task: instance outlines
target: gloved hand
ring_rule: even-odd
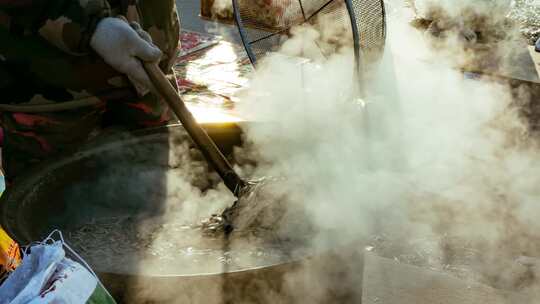
[[[93,35],[90,41],[90,46],[110,65],[119,72],[126,74],[137,90],[139,94],[144,95],[150,90],[155,92],[154,88],[140,61],[153,62],[158,62],[162,54],[161,50],[157,47],[153,45],[149,34],[143,31],[138,24],[129,24],[123,19],[108,17],[99,22]]]

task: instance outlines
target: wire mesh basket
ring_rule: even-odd
[[[320,34],[316,42],[321,56],[328,57],[342,47],[351,46],[354,50],[356,63],[358,68],[364,68],[379,60],[384,50],[386,35],[385,9],[383,0],[233,0],[234,16],[244,45],[249,58],[254,65],[267,54],[279,50],[283,43],[289,39],[296,26],[311,24]]]

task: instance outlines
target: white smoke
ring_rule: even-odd
[[[327,298],[326,288],[361,289],[362,274],[359,256],[349,252],[347,245],[368,242],[377,253],[399,261],[439,270],[500,288],[531,292],[530,302],[534,303],[534,293],[538,291],[534,257],[540,250],[538,191],[540,162],[536,145],[514,104],[522,104],[505,84],[469,79],[453,68],[456,57],[466,56],[457,40],[450,37],[445,40],[445,50],[433,50],[423,34],[412,29],[403,18],[401,3],[392,1],[394,12],[389,18],[388,44],[383,59],[375,71],[366,76],[366,95],[358,99],[354,74],[354,60],[349,41],[338,41],[335,55],[324,58],[320,56],[320,39],[329,43],[332,35],[351,36],[334,26],[332,17],[326,19],[330,26],[301,27],[291,31],[295,36],[284,45],[281,54],[272,55],[262,61],[238,107],[241,112],[257,122],[246,126],[245,132],[259,164],[242,167],[242,172],[253,176],[285,176],[285,182],[278,182],[279,194],[288,193],[289,203],[306,208],[308,217],[293,220],[314,222],[319,233],[311,239],[314,250],[336,249],[339,253],[330,265],[326,261],[286,274],[279,295],[272,284],[263,279],[250,281],[242,296],[262,302],[277,303],[282,294],[289,292],[296,303],[342,303],[338,297]],[[234,200],[221,185],[217,186],[216,177],[208,178],[208,167],[199,159],[193,161],[192,149],[181,145],[168,160],[179,160],[180,172],[167,175],[168,187],[164,216],[157,224],[164,225],[204,218],[210,212],[217,212]],[[221,284],[187,283],[180,288],[174,284],[149,288],[143,279],[139,284],[141,294],[162,302],[192,301],[196,299],[220,303],[235,299],[228,286],[231,277],[224,277]],[[166,246],[172,242],[186,242],[175,230],[165,230],[155,238],[154,246]],[[459,17],[468,1],[443,1],[444,8],[452,19]],[[401,254],[403,248],[422,253],[422,260]],[[215,188],[205,193],[199,191],[201,184]],[[297,231],[286,230],[282,232],[300,238]],[[458,263],[461,256],[467,256],[466,266]],[[250,288],[258,291],[250,295]]]
[[[540,161],[534,139],[528,136],[526,125],[514,107],[510,89],[506,85],[482,80],[470,80],[453,68],[454,60],[430,48],[422,34],[411,29],[398,13],[390,19],[387,50],[377,74],[371,74],[367,95],[361,100],[353,98],[353,58],[350,51],[343,50],[323,62],[305,64],[281,55],[271,55],[260,65],[240,106],[241,110],[249,116],[269,123],[253,125],[247,128],[247,137],[253,142],[261,156],[274,165],[258,169],[260,175],[286,176],[287,181],[282,187],[291,194],[294,202],[301,202],[322,231],[333,231],[319,235],[315,242],[317,246],[327,246],[330,240],[352,241],[384,234],[403,244],[419,239],[449,235],[461,239],[482,252],[471,268],[483,282],[503,288],[515,287],[525,270],[508,272],[508,262],[520,256],[537,256],[540,224],[534,219],[540,212],[538,192]],[[304,55],[317,35],[301,35],[311,31],[296,31],[297,37],[288,46],[299,43]],[[442,262],[447,249],[426,243],[419,247],[432,246],[430,261]],[[460,1],[442,1],[453,12],[462,8]],[[540,286],[535,279],[524,286],[534,290]],[[460,46],[455,45],[452,55],[460,54]]]
[[[212,17],[215,18],[227,18],[232,19],[233,17],[233,10],[232,1],[224,0],[214,0],[211,9]]]

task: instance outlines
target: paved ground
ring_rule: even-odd
[[[221,35],[225,40],[233,42],[238,42],[241,41],[235,26],[224,25],[219,23],[202,20],[199,16],[200,12],[200,0],[176,0],[182,28],[193,31],[211,33]]]

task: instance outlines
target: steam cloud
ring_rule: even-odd
[[[318,232],[311,244],[315,252],[338,251],[332,263],[313,264],[285,275],[281,292],[290,292],[293,303],[344,303],[338,296],[328,299],[326,289],[352,290],[361,294],[362,285],[361,258],[365,245],[377,254],[499,288],[523,293],[533,304],[540,290],[535,256],[540,252],[539,207],[540,159],[536,140],[532,136],[518,106],[526,104],[507,84],[483,79],[469,79],[452,67],[474,60],[461,37],[471,29],[490,27],[504,19],[506,1],[415,1],[417,11],[450,25],[446,36],[436,43],[408,25],[402,1],[388,1],[389,25],[387,46],[382,61],[366,77],[366,94],[358,99],[353,69],[354,61],[348,34],[330,18],[321,18],[319,25],[295,28],[279,54],[270,55],[261,62],[238,107],[240,111],[257,122],[245,127],[250,150],[237,151],[237,156],[257,159],[258,167],[243,166],[241,172],[251,176],[278,176],[286,178],[277,184],[280,194],[288,193],[288,203],[306,209],[308,217],[293,220],[315,222]],[[204,217],[202,205],[217,202],[224,191],[222,184],[209,194],[200,193],[178,179],[192,180],[194,176],[170,176],[168,195],[176,201],[175,192],[188,192],[189,208],[180,210],[173,204],[164,206],[169,210],[162,222],[174,222],[181,218]],[[155,288],[157,300],[172,302],[192,297],[217,302],[235,297],[226,290],[205,290],[197,285],[190,290],[169,286]],[[274,303],[278,295],[268,285],[268,292],[253,295],[258,301]],[[230,1],[214,1],[215,14],[230,15]],[[280,233],[302,239],[303,235],[285,225]],[[170,242],[170,235],[164,234],[157,242]],[[321,45],[324,51],[335,52],[333,56],[321,56]],[[249,283],[251,287],[267,284],[262,280]],[[351,245],[360,251],[360,256],[350,251]],[[487,22],[478,25],[470,22],[481,19]],[[349,270],[344,278],[337,269]],[[506,53],[506,49],[495,49],[497,53]],[[199,172],[207,174],[205,166]]]
[[[465,55],[462,44],[448,36],[443,50],[432,47],[423,35],[409,27],[401,10],[403,3],[392,1],[393,14],[390,18],[387,51],[377,71],[369,75],[368,93],[361,99],[353,99],[353,59],[350,50],[342,50],[325,61],[306,63],[277,54],[269,56],[259,67],[241,104],[241,110],[256,120],[270,123],[252,125],[245,131],[261,156],[272,165],[258,168],[257,174],[287,177],[281,189],[291,194],[292,202],[302,203],[322,232],[314,242],[316,247],[334,246],[336,238],[346,243],[384,236],[387,248],[381,254],[399,259],[399,252],[389,245],[398,243],[428,253],[419,264],[442,270],[456,263],[459,251],[474,250],[462,273],[455,274],[499,288],[527,292],[533,302],[540,286],[536,279],[533,257],[539,253],[540,222],[535,219],[540,214],[538,185],[540,181],[538,147],[516,105],[520,104],[508,85],[483,79],[469,79],[453,68],[456,59]],[[505,3],[474,1],[438,1],[440,9],[454,22],[465,10],[474,17],[477,11],[496,19]],[[311,29],[294,31],[296,36],[285,45],[285,54],[291,54],[290,46],[295,44],[306,58],[319,51],[309,49],[320,36]],[[457,38],[462,27],[453,31]]]
[[[213,16],[211,17],[222,18],[232,18],[233,16],[233,10],[232,1],[220,0],[215,0],[212,5],[211,10]]]

